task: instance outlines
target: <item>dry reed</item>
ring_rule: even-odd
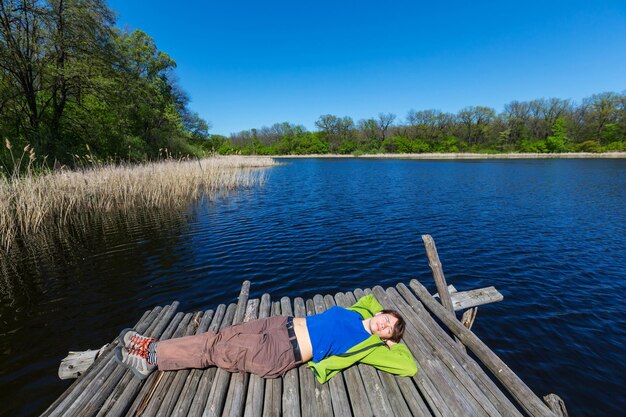
[[[8,251],[18,238],[24,241],[44,231],[63,230],[73,218],[78,216],[97,217],[112,212],[123,212],[159,208],[182,208],[190,202],[203,196],[211,198],[226,191],[250,187],[265,182],[265,170],[259,169],[277,164],[272,158],[232,156],[192,160],[168,160],[135,165],[109,166],[97,166],[77,171],[61,170],[42,175],[33,175],[0,177],[0,246]]]

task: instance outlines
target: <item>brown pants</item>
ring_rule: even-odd
[[[215,366],[231,372],[249,372],[265,378],[272,378],[283,376],[286,372],[300,364],[296,362],[286,326],[287,316],[276,316],[268,318],[256,320],[228,327],[216,333],[208,332],[202,334],[161,341],[156,344],[158,368],[163,371],[190,368],[205,368],[211,366]]]

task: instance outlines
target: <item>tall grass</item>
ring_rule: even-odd
[[[75,171],[60,169],[37,175],[28,167],[14,174],[0,177],[0,247],[8,251],[18,240],[25,243],[30,239],[35,239],[40,232],[61,231],[76,217],[96,218],[111,212],[128,212],[158,208],[182,208],[187,206],[190,202],[203,196],[213,198],[223,192],[262,184],[266,178],[266,170],[258,169],[277,165],[272,158],[232,156],[228,157],[214,157],[197,160],[177,160],[171,159],[134,165],[95,165]]]

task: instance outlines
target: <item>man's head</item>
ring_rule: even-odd
[[[405,321],[397,311],[393,310],[383,310],[371,318],[369,325],[371,333],[379,336],[384,340],[390,340],[394,342],[399,342],[405,330]]]

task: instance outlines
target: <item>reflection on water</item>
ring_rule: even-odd
[[[265,186],[236,192],[217,202],[199,201],[184,213],[156,212],[77,225],[70,234],[48,238],[39,248],[28,249],[7,264],[2,285],[0,316],[0,415],[27,416],[43,411],[69,384],[57,380],[56,369],[68,350],[96,348],[115,337],[120,329],[133,324],[146,309],[179,300],[181,311],[198,311],[234,301],[243,280],[252,280],[251,298],[268,291],[274,298],[298,295],[304,297],[419,279],[433,291],[435,287],[419,235],[429,233],[435,240],[447,279],[460,290],[495,285],[505,297],[503,302],[481,307],[473,329],[539,396],[554,392],[564,398],[572,416],[621,415],[626,404],[620,394],[626,375],[623,348],[626,343],[626,277],[622,266],[626,265],[626,160],[417,161],[340,159],[334,160],[297,160],[272,168]]]
[[[128,250],[130,245],[144,241],[158,241],[165,245],[169,242],[173,243],[170,238],[184,232],[189,220],[187,213],[176,210],[160,210],[154,209],[137,212],[119,212],[96,216],[80,216],[72,219],[65,227],[63,232],[42,232],[35,236],[31,236],[27,243],[19,242],[8,252],[0,252],[0,271],[1,275],[0,290],[4,300],[17,300],[23,297],[31,299],[46,289],[50,282],[65,276],[67,271],[80,265],[91,254],[104,250],[110,253],[122,253]]]
[[[120,328],[160,301],[154,299],[154,294],[147,298],[143,280],[151,271],[176,261],[174,248],[179,244],[178,237],[184,234],[196,213],[152,210],[138,213],[100,217],[96,223],[89,223],[94,218],[84,217],[73,222],[67,233],[41,236],[28,246],[21,245],[8,254],[3,254],[0,263],[2,270],[0,285],[0,382],[4,394],[2,415],[30,415],[32,410],[43,410],[51,397],[60,394],[68,382],[58,382],[55,370],[69,349],[82,350],[99,346],[114,337],[107,329],[114,327]]]

